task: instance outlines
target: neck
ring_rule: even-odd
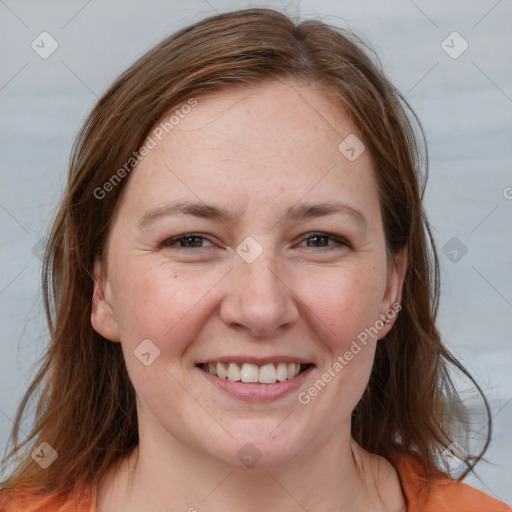
[[[112,479],[98,494],[98,509],[102,512],[128,512],[144,510],[155,512],[168,512],[170,505],[172,510],[222,512],[234,510],[243,510],[247,512],[259,512],[262,508],[292,512],[302,512],[306,510],[352,512],[359,510],[380,510],[381,506],[369,508],[369,492],[367,480],[360,472],[352,453],[349,435],[333,441],[319,443],[282,464],[269,467],[240,468],[229,465],[169,438],[165,451],[157,436],[146,436],[141,432],[139,445],[116,471]]]

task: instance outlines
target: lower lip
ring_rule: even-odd
[[[231,381],[227,379],[222,379],[203,370],[197,367],[197,370],[211,383],[223,391],[228,393],[236,398],[249,402],[264,402],[273,401],[283,397],[299,389],[315,366],[311,366],[294,378],[272,384],[250,383],[244,383],[240,381]]]

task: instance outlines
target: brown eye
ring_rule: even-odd
[[[342,246],[346,247],[350,247],[350,244],[345,240],[337,236],[331,235],[324,233],[312,233],[307,237],[303,239],[303,242],[307,242],[307,247],[321,247],[336,248]],[[329,244],[329,241],[333,241],[333,244]]]
[[[170,238],[164,241],[161,245],[162,247],[167,248],[187,249],[190,248],[207,248],[201,246],[201,243],[208,240],[203,236],[198,234],[192,233],[186,234]]]

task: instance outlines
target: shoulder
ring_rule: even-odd
[[[406,497],[409,512],[512,512],[512,507],[503,502],[492,497],[473,487],[447,476],[431,481],[424,479],[419,458],[413,454],[402,454],[394,451],[389,458],[397,471]]]
[[[43,505],[43,501],[48,501],[42,496],[24,492],[14,491],[10,491],[8,492],[0,492],[0,512],[15,512],[28,511],[33,509],[39,511]],[[48,508],[48,502],[45,507]]]
[[[39,494],[23,491],[16,491],[2,492],[0,489],[0,512],[91,512],[97,512],[95,506],[88,500],[80,500],[59,496],[53,493],[43,494]]]

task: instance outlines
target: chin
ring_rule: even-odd
[[[286,464],[298,455],[304,445],[305,441],[289,434],[288,428],[286,433],[278,433],[278,422],[272,421],[272,428],[262,427],[254,430],[248,429],[244,435],[239,434],[225,443],[217,445],[213,452],[210,445],[209,454],[228,465],[237,467],[239,469],[267,469]]]

